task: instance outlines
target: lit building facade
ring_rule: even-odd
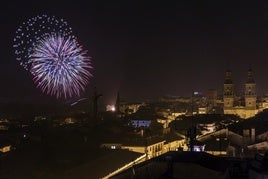
[[[244,99],[241,101],[237,102],[235,96],[234,89],[234,85],[232,79],[232,74],[230,70],[227,70],[226,73],[224,84],[223,94],[224,114],[234,114],[239,116],[244,119],[249,118],[254,116],[259,112],[263,110],[264,109],[257,109],[257,105],[256,100],[257,99],[256,92],[256,85],[253,76],[253,72],[250,68],[248,71],[248,76],[247,81],[245,85],[244,92],[244,96],[238,99]]]

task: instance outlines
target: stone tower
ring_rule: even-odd
[[[252,69],[249,69],[248,72],[248,77],[247,81],[245,85],[245,105],[246,109],[256,109],[256,88],[255,90],[256,85],[253,78],[253,73]]]
[[[230,70],[227,70],[226,73],[224,84],[223,98],[224,102],[224,109],[229,109],[233,108],[234,104],[234,86],[232,80],[232,75]]]

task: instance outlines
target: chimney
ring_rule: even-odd
[[[251,142],[254,143],[255,143],[255,128],[251,128]]]

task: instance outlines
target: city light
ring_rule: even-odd
[[[106,107],[106,111],[108,111],[115,112],[116,110],[115,105],[107,105]]]

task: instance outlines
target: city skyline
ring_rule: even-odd
[[[236,90],[241,92],[247,79],[247,70],[252,67],[257,87],[257,95],[268,93],[267,77],[268,73],[266,69],[268,53],[268,6],[265,2],[243,3],[207,1],[203,2],[193,1],[189,2],[183,1],[175,3],[145,2],[127,2],[123,1],[113,2],[76,1],[72,3],[63,1],[31,2],[27,1],[23,2],[9,1],[2,4],[1,13],[1,39],[0,46],[1,50],[0,81],[2,85],[0,98],[15,101],[46,101],[50,103],[56,100],[43,94],[40,90],[35,88],[31,76],[23,70],[15,59],[13,44],[13,40],[17,27],[24,21],[39,14],[49,14],[65,19],[73,28],[74,32],[83,46],[88,51],[88,55],[92,58],[93,69],[93,77],[89,82],[85,93],[81,97],[93,95],[94,86],[103,96],[103,101],[110,104],[115,102],[118,90],[122,97],[133,99],[145,97],[151,98],[166,95],[190,96],[192,91],[200,91],[204,93],[211,88],[217,89],[220,94],[223,89],[223,85],[226,69],[232,70],[232,75]]]

